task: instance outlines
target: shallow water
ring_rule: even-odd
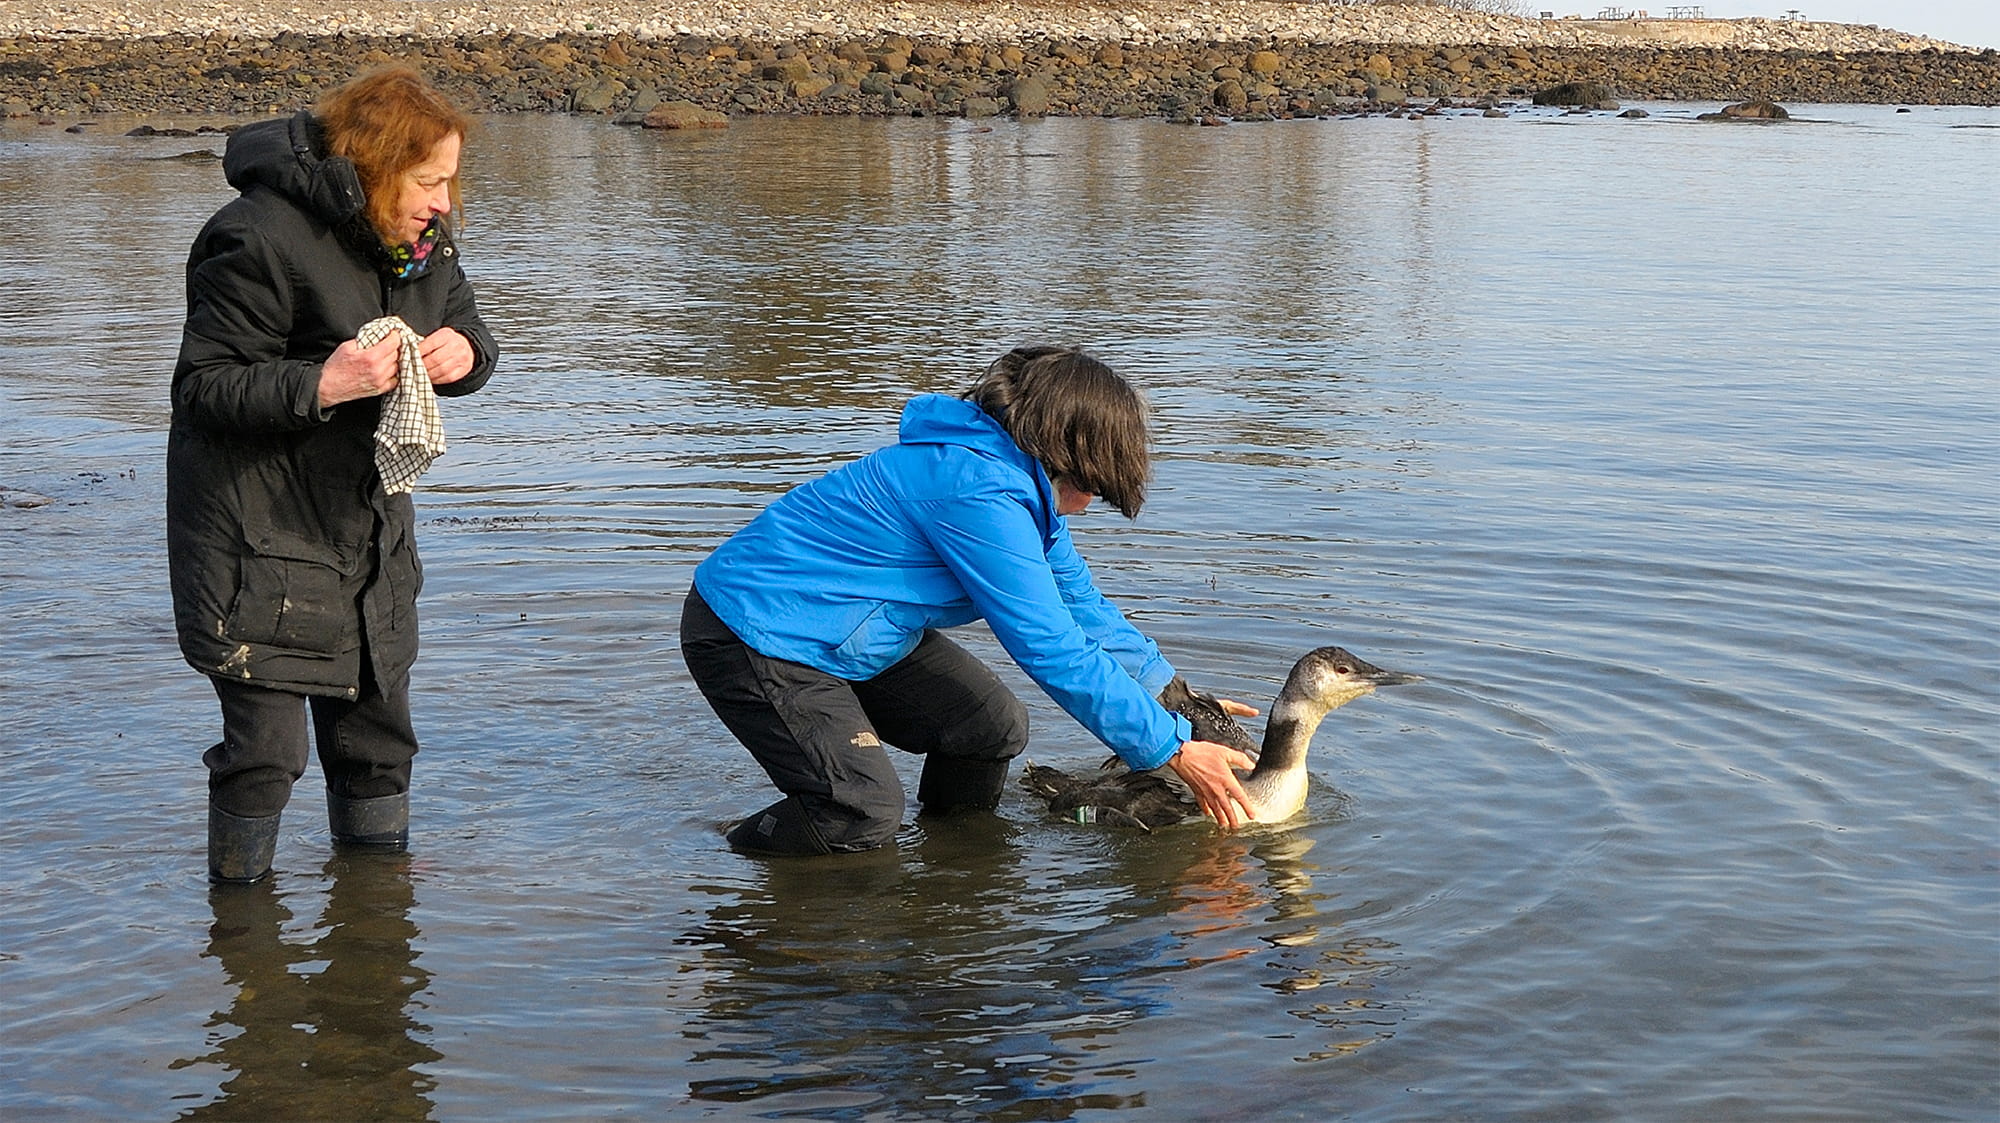
[[[0,1111],[8,1118],[1107,1118],[1897,1120],[1988,1118],[2000,1089],[2000,799],[1996,790],[2000,298],[1993,280],[2000,122],[1993,111],[1814,106],[1784,127],[1693,125],[1694,106],[1654,106],[1653,118],[1372,119],[1187,130],[1149,121],[739,120],[722,133],[657,134],[556,117],[490,119],[468,153],[468,263],[507,357],[487,392],[446,404],[451,447],[418,494],[426,583],[415,842],[407,860],[330,854],[314,776],[298,788],[269,888],[211,894],[202,880],[202,750],[214,737],[213,697],[173,648],[160,520],[166,399],[188,239],[227,192],[214,161],[159,159],[220,144],[0,124],[0,485],[54,500],[0,511],[0,887]],[[1197,826],[1144,837],[1049,820],[1016,791],[993,818],[910,823],[891,853],[771,864],[727,852],[717,827],[770,797],[686,680],[673,630],[692,565],[783,488],[887,441],[910,393],[951,388],[1014,343],[1083,341],[1150,389],[1163,445],[1155,493],[1136,525],[1098,511],[1076,525],[1099,580],[1199,685],[1263,704],[1298,653],[1331,642],[1427,680],[1354,703],[1322,727],[1305,817],[1229,835]],[[1007,665],[1036,716],[1033,760],[1084,766],[1102,750]]]

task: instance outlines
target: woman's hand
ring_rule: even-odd
[[[424,362],[429,381],[434,385],[444,385],[461,380],[472,372],[475,362],[474,350],[464,335],[451,327],[444,327],[423,338],[419,347],[419,353]]]
[[[1202,810],[1220,825],[1232,829],[1251,821],[1248,797],[1233,769],[1251,769],[1255,764],[1247,755],[1233,748],[1212,742],[1192,740],[1184,743],[1168,763],[1190,788]]]
[[[1224,712],[1233,716],[1244,717],[1255,717],[1261,712],[1256,708],[1230,699],[1216,698],[1217,704]]]
[[[344,402],[382,395],[394,389],[399,383],[399,341],[392,333],[372,347],[363,350],[355,339],[341,343],[322,365],[317,395],[320,408],[327,409]]]

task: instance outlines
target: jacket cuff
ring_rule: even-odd
[[[1164,657],[1156,654],[1140,670],[1136,678],[1148,694],[1156,697],[1172,680],[1179,673]]]
[[[1165,765],[1170,758],[1178,752],[1182,744],[1193,738],[1192,724],[1184,717],[1169,710],[1168,714],[1173,724],[1173,734],[1171,740],[1163,744],[1155,746],[1145,754],[1125,757],[1127,764],[1135,771],[1149,771]]]
[[[324,407],[319,404],[318,389],[324,367],[323,363],[309,365],[310,376],[301,379],[301,401],[296,404],[300,407],[300,415],[312,423],[325,423],[332,418],[335,407]]]

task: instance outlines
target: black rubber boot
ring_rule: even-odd
[[[281,818],[279,814],[256,818],[237,817],[211,804],[209,808],[208,849],[209,878],[217,884],[245,884],[257,882],[269,874],[274,856]]]
[[[813,826],[796,797],[788,796],[759,812],[753,814],[731,828],[725,836],[732,848],[745,853],[769,855],[817,855],[830,853],[830,849]]]
[[[920,813],[927,816],[943,815],[966,810],[991,811],[997,807],[1003,793],[1011,759],[981,760],[933,754],[927,755],[918,786]]]
[[[350,799],[328,791],[329,824],[335,843],[399,850],[406,848],[408,837],[408,792],[364,799]]]

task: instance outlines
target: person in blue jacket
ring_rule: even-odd
[[[1150,467],[1145,406],[1136,389],[1098,360],[1072,347],[1019,347],[992,364],[963,396],[922,395],[905,404],[898,442],[788,492],[715,550],[696,570],[681,622],[681,645],[691,675],[726,726],[751,752],[785,796],[728,831],[731,846],[755,854],[808,854],[875,849],[901,825],[905,794],[883,745],[924,756],[917,797],[925,814],[997,807],[1011,760],[1027,745],[1027,711],[991,670],[940,631],[983,618],[1011,658],[1067,712],[1137,770],[1169,765],[1189,784],[1204,811],[1225,827],[1241,825],[1247,799],[1232,769],[1252,766],[1237,749],[1193,739],[1190,724],[1155,700],[1176,670],[1097,588],[1065,522],[1099,496],[1131,519],[1143,503]]]

